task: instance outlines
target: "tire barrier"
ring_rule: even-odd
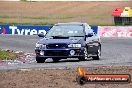
[[[113,18],[114,16],[114,21],[115,25],[132,25],[132,11],[130,7],[125,7],[124,10],[121,8],[118,7],[114,9],[112,13]]]

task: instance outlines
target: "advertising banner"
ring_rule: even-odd
[[[34,35],[40,33],[46,34],[46,32],[53,26],[20,26],[22,25],[18,26],[14,26],[4,25],[0,25],[0,34],[6,34],[19,35]]]
[[[101,37],[132,37],[132,26],[98,26],[98,33],[100,36]]]
[[[4,25],[0,25],[0,34],[5,34],[18,35],[37,35],[35,34],[41,33],[46,34],[46,32],[53,26],[23,26],[25,25],[14,26]],[[91,26],[91,27],[96,34],[97,32],[98,26]]]

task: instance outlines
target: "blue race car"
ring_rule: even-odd
[[[43,38],[39,40],[36,44],[35,52],[36,54],[36,59],[37,63],[44,63],[47,58],[52,58],[54,62],[58,62],[61,59],[73,58],[77,58],[81,61],[83,61],[90,57],[91,57],[95,60],[99,60],[101,56],[101,47],[100,38],[96,35],[98,34],[94,33],[90,26],[86,23],[81,23],[71,22],[69,23],[60,23],[56,24],[48,31],[46,35],[42,34],[38,34],[39,37],[43,37]]]

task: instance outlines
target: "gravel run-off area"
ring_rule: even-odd
[[[86,84],[82,86],[78,84],[77,83],[76,81],[77,69],[18,69],[20,70],[10,71],[1,71],[0,74],[0,88],[132,88],[132,83],[122,84],[95,84],[97,83],[91,84]],[[88,75],[89,74],[128,74],[132,75],[132,67],[128,66],[113,67],[111,66],[105,66],[103,67],[88,67],[84,69],[88,69],[87,70]]]

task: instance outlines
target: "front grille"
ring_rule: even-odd
[[[49,49],[50,48],[67,48],[67,44],[48,44],[46,47]]]
[[[68,51],[60,50],[53,50],[55,51],[48,50],[50,51],[46,51],[45,54],[47,56],[68,56],[69,54],[69,52]]]

